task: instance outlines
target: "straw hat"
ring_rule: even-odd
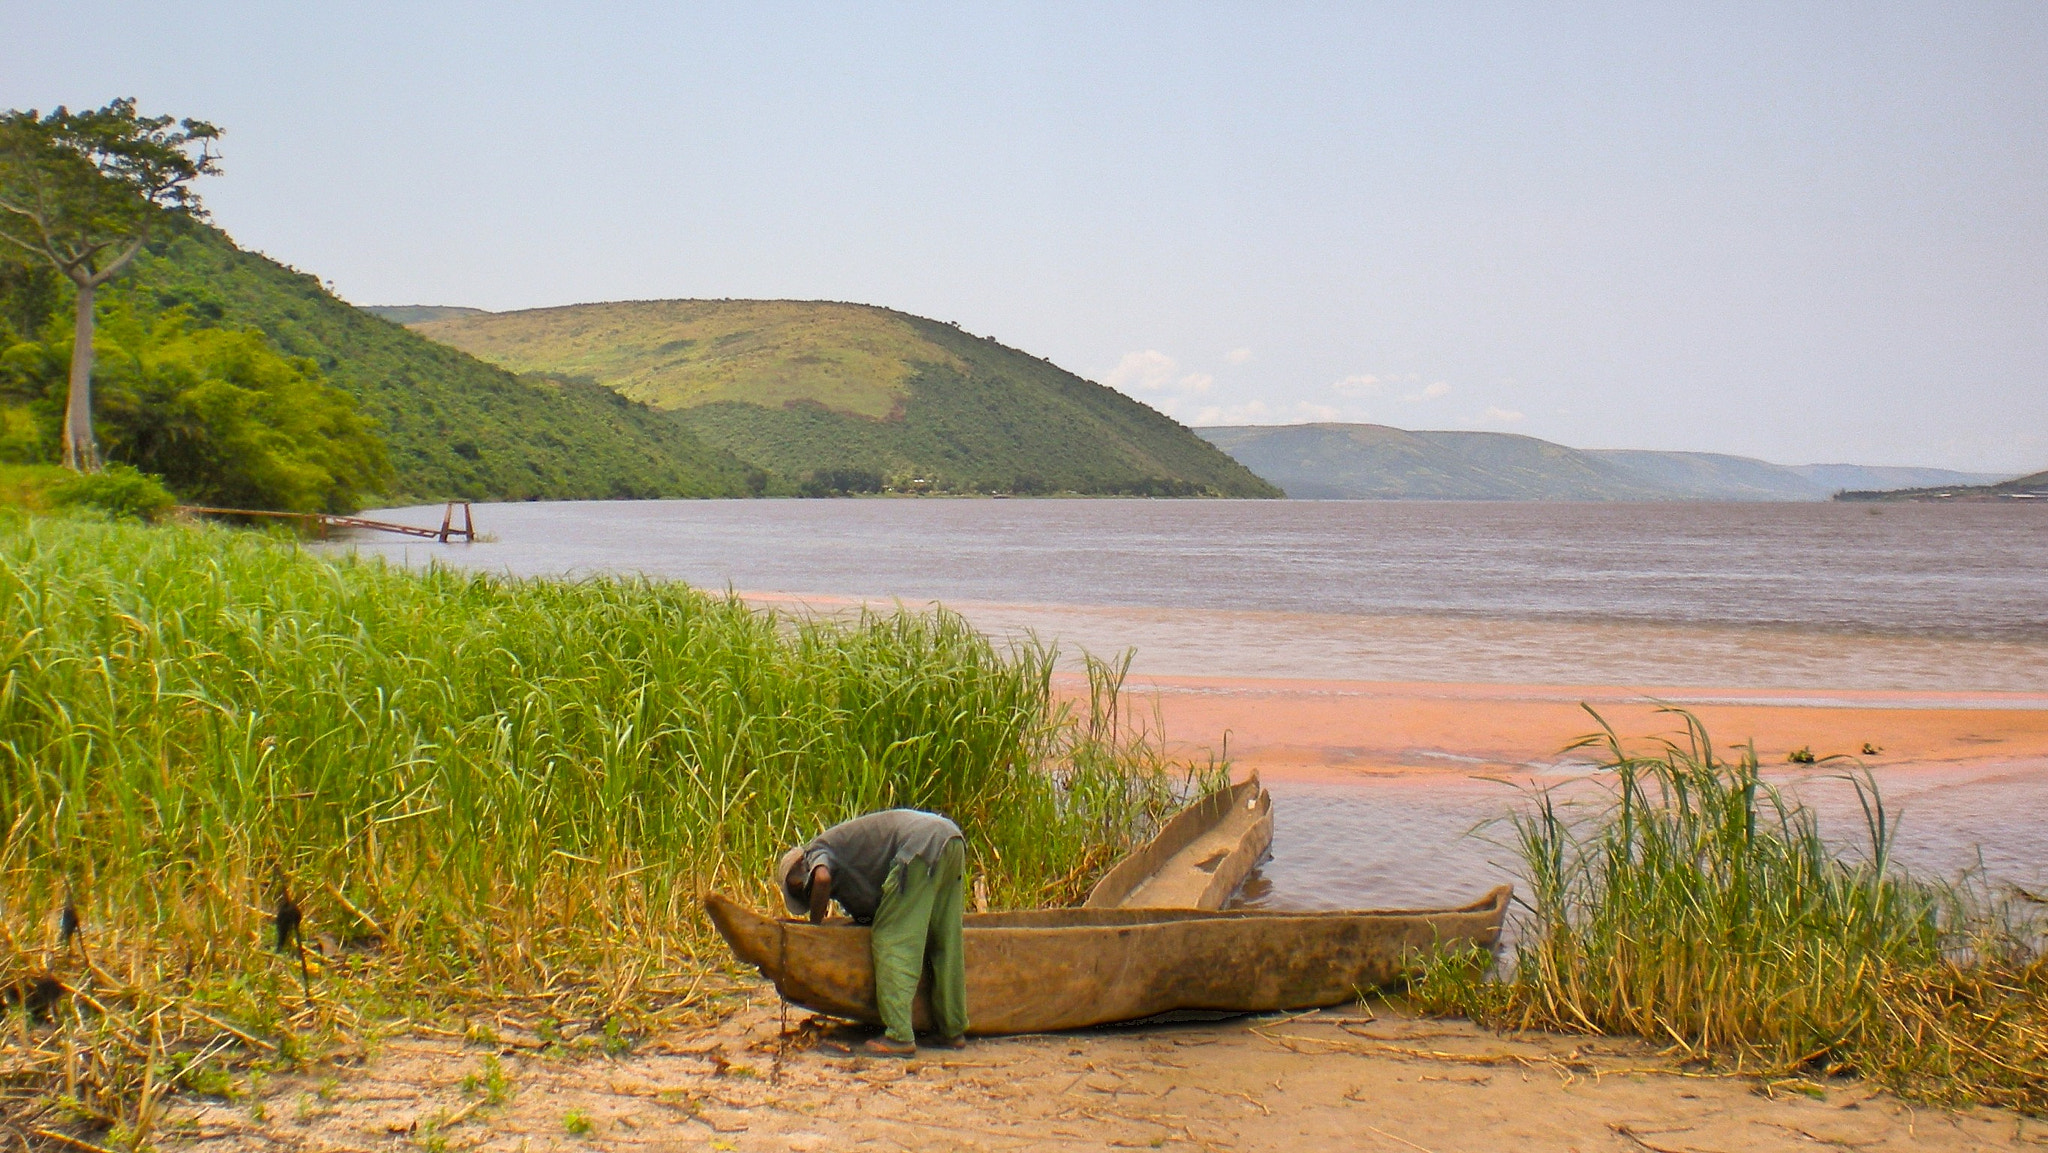
[[[808,898],[808,883],[799,891],[793,893],[790,881],[793,873],[803,862],[805,855],[802,847],[789,849],[780,859],[775,878],[775,883],[791,916],[803,917],[809,914],[808,900],[799,900],[799,893]]]

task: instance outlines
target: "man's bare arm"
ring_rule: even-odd
[[[811,876],[808,918],[814,924],[822,923],[828,912],[831,899],[832,873],[828,866],[821,864],[815,867]]]

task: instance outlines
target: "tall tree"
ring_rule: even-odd
[[[211,149],[221,130],[201,120],[139,116],[133,98],[122,98],[101,109],[73,113],[61,106],[44,117],[32,110],[0,113],[0,239],[49,263],[76,287],[76,315],[63,440],[64,465],[79,471],[97,470],[100,460],[93,430],[91,385],[95,292],[122,272],[147,243],[158,218],[170,213],[201,217],[205,212],[192,186],[199,176],[218,173],[218,157]]]

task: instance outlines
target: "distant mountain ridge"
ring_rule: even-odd
[[[1900,500],[1905,501],[1952,501],[1965,502],[1999,500],[2048,500],[2048,470],[1990,484],[1972,485],[1941,485],[1888,490],[1865,490],[1847,491],[1839,494],[1838,499],[1864,501]]]
[[[818,301],[668,300],[584,304],[510,312],[442,316],[408,322],[412,331],[510,370],[595,383],[664,412],[707,444],[809,490],[870,491],[884,487],[923,490],[1277,498],[1281,492],[1171,418],[1122,394],[1025,353],[944,323],[871,305]]]
[[[1817,501],[1844,489],[1976,484],[1998,480],[1999,476],[1950,470],[1838,464],[1788,466],[1727,454],[1641,450],[1580,450],[1519,434],[1465,431],[1409,431],[1381,425],[1329,423],[1279,426],[1219,426],[1194,430],[1294,498],[1320,499],[1639,500]]]

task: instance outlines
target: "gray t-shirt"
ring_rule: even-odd
[[[824,863],[832,874],[832,896],[856,922],[871,923],[877,909],[884,884],[893,866],[918,859],[935,868],[948,844],[963,835],[953,822],[936,814],[910,809],[893,809],[862,816],[831,827],[805,846],[805,876]]]

